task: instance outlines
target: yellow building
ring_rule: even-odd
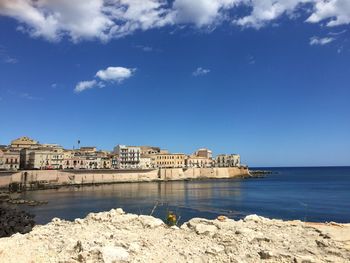
[[[26,149],[30,148],[34,148],[39,146],[39,142],[32,139],[28,137],[24,136],[25,137],[21,137],[12,141],[11,142],[10,148],[16,150]]]
[[[156,168],[181,168],[185,167],[185,163],[186,155],[184,154],[178,154],[176,153],[172,154],[168,153],[166,154],[156,154],[152,156],[152,166]]]

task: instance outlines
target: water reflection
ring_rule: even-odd
[[[154,215],[164,219],[168,210],[172,210],[180,217],[182,222],[194,217],[214,218],[221,214],[237,219],[249,214],[257,214],[267,217],[285,219],[296,219],[320,222],[328,221],[343,222],[350,222],[350,202],[346,202],[350,197],[350,168],[346,167],[340,168],[334,167],[330,168],[280,168],[276,169],[277,174],[273,174],[264,179],[242,180],[238,179],[165,182],[161,183],[130,183],[78,188],[64,188],[57,190],[30,192],[23,194],[25,198],[41,201],[50,201],[47,205],[36,207],[25,207],[30,211],[37,215],[36,220],[40,223],[46,223],[54,217],[58,217],[71,220],[75,218],[84,217],[91,212],[105,211],[120,207],[128,212],[149,215],[156,203],[157,205]]]
[[[41,224],[48,222],[54,217],[58,217],[70,220],[80,217],[84,217],[90,212],[96,212],[109,210],[113,208],[122,207],[125,211],[140,214],[149,214],[156,205],[154,215],[159,217],[164,218],[168,210],[175,211],[180,217],[183,222],[193,217],[200,216],[214,218],[220,214],[225,214],[232,217],[237,216],[237,212],[225,208],[228,204],[232,204],[232,200],[237,203],[241,202],[241,193],[240,180],[225,180],[217,181],[209,180],[207,181],[188,181],[166,182],[136,183],[127,183],[75,188],[77,187],[63,188],[56,190],[49,190],[23,193],[22,197],[28,199],[48,201],[48,205],[36,207],[26,209],[35,214],[37,222]]]

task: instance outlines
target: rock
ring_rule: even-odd
[[[165,224],[162,220],[152,217],[153,216],[140,215],[139,218],[140,221],[144,227],[149,228],[154,228],[162,226],[165,226]]]
[[[61,223],[61,219],[59,218],[54,218],[50,221],[53,223]]]
[[[255,214],[252,215],[249,215],[244,218],[244,222],[248,222],[250,221],[259,222],[264,220],[266,219]]]
[[[77,224],[82,224],[85,222],[83,221],[85,220],[78,218],[73,221]]]
[[[295,258],[294,257],[294,262],[297,263],[314,263],[316,262],[314,258],[311,256],[299,256]]]
[[[124,248],[120,247],[105,246],[99,251],[101,251],[104,262],[105,263],[114,263],[120,261],[125,261],[128,259],[129,255],[129,253]]]
[[[214,225],[197,224],[195,227],[195,229],[196,233],[201,235],[204,234],[202,235],[207,235],[212,236],[217,232],[218,228]]]
[[[206,253],[213,254],[213,255],[217,255],[217,254],[222,252],[226,249],[225,248],[224,246],[215,245],[211,246],[208,250],[207,248]]]
[[[225,216],[221,215],[217,217],[217,220],[221,222],[223,222],[227,220],[228,218]]]
[[[79,239],[74,247],[74,250],[77,252],[82,252],[83,250],[83,248],[82,243]]]
[[[12,235],[16,233],[20,233],[22,234],[27,233],[31,231],[35,224],[34,220],[31,218],[35,217],[25,212],[10,208],[0,207],[0,237],[7,237]]]
[[[136,253],[140,251],[141,250],[141,246],[137,243],[133,243],[129,245],[129,251],[132,252]]]
[[[118,208],[115,210],[117,214],[125,214],[125,213],[122,208]]]
[[[258,252],[258,253],[261,259],[270,259],[273,255],[270,251],[266,251],[265,250]]]
[[[326,244],[327,243],[321,240],[315,240],[316,243],[318,247],[319,247],[323,248],[329,246]]]
[[[350,225],[344,224],[337,226],[327,225],[327,230],[330,234],[328,239],[322,238],[316,224],[312,227],[302,224],[296,227],[294,223],[278,220],[272,220],[255,216],[247,217],[247,220],[236,221],[227,219],[223,221],[195,218],[184,224],[179,228],[165,226],[162,220],[147,216],[140,216],[132,214],[120,214],[114,209],[108,212],[91,214],[84,219],[78,219],[72,222],[56,219],[44,226],[37,226],[27,235],[16,234],[10,237],[0,239],[0,253],[1,263],[20,262],[82,262],[86,263],[99,262],[215,262],[244,262],[248,263],[263,262],[293,262],[300,263],[315,262],[319,263],[334,262],[349,262],[350,256],[346,241],[342,242],[335,238],[343,237],[350,233]],[[18,220],[12,220],[8,213],[0,209],[0,233],[6,235],[13,232],[14,228],[9,225],[11,221],[16,222],[15,228],[27,223],[30,227],[30,219],[20,212]]]

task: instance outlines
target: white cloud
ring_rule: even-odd
[[[173,18],[176,23],[187,23],[194,24],[199,27],[210,25],[221,21],[224,16],[224,12],[232,7],[241,0],[198,0],[194,1],[190,0],[175,0],[173,7]]]
[[[199,67],[191,74],[196,77],[198,76],[202,76],[207,74],[211,72],[209,71],[211,70],[207,69],[201,67]]]
[[[0,0],[0,15],[12,17],[18,20],[22,25],[20,28],[35,37],[41,37],[53,41],[59,41],[64,35],[69,36],[74,42],[84,39],[99,39],[103,41],[107,41],[112,38],[119,37],[129,34],[139,29],[144,30],[165,25],[172,22],[166,18],[168,10],[162,8],[164,2],[160,0],[58,0]]]
[[[315,36],[310,38],[310,45],[325,45],[330,43],[334,41],[336,39],[331,37],[320,38]]]
[[[120,82],[132,76],[135,69],[131,69],[122,67],[108,67],[108,68],[104,70],[100,70],[96,73],[96,77],[100,78],[101,80],[108,81],[113,81]]]
[[[327,26],[331,27],[340,25],[349,24],[350,22],[350,0],[318,0],[315,6],[315,9],[311,16],[306,21],[313,23],[317,23],[321,21],[329,19]]]
[[[284,15],[288,15],[292,19],[306,13],[300,9],[307,5],[308,18],[305,22],[316,23],[326,21],[327,26],[345,25],[350,23],[350,0],[344,0],[173,0],[53,0],[0,0],[0,15],[11,17],[20,22],[18,28],[34,37],[40,37],[53,41],[58,41],[65,36],[75,42],[85,39],[97,39],[104,41],[125,36],[133,33],[138,30],[147,30],[172,25],[194,25],[200,28],[214,26],[225,21],[230,21],[235,25],[259,28]],[[248,14],[242,16],[238,11],[238,7],[249,7]]]
[[[95,75],[95,78],[98,78],[99,80],[82,81],[77,84],[74,90],[74,92],[79,93],[88,89],[92,89],[98,87],[98,88],[102,88],[106,86],[107,82],[115,82],[119,83],[126,79],[130,78],[134,73],[136,69],[132,69],[121,67],[107,67],[109,68],[103,70],[99,70]]]
[[[237,25],[243,26],[259,28],[263,26],[267,23],[280,17],[281,15],[286,14],[291,15],[289,16],[294,17],[293,12],[301,5],[309,2],[313,2],[318,0],[242,0],[242,3],[251,6],[252,10],[250,14],[244,17],[238,19],[234,21]]]
[[[149,46],[139,45],[135,45],[134,47],[139,49],[145,52],[151,52],[155,50],[153,48]]]
[[[92,80],[90,81],[82,81],[77,84],[74,90],[77,93],[79,93],[85,90],[90,89],[91,89],[97,86],[97,84],[98,84],[96,80]]]

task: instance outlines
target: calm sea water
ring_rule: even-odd
[[[324,222],[325,221],[350,222],[350,167],[331,167],[329,168],[263,168],[275,172],[265,178],[253,179],[207,180],[171,182],[132,183],[76,188],[64,188],[57,190],[48,190],[23,193],[23,198],[50,202],[46,205],[35,207],[22,207],[36,215],[36,223],[43,224],[49,222],[52,218],[57,217],[71,220],[84,217],[89,213],[109,210],[120,207],[128,212],[149,215],[154,210],[153,215],[165,219],[168,210],[174,211],[183,222],[195,217],[215,218],[219,215],[225,215],[231,218],[238,219],[250,214],[257,214],[266,217],[284,219],[298,219],[308,221]]]

